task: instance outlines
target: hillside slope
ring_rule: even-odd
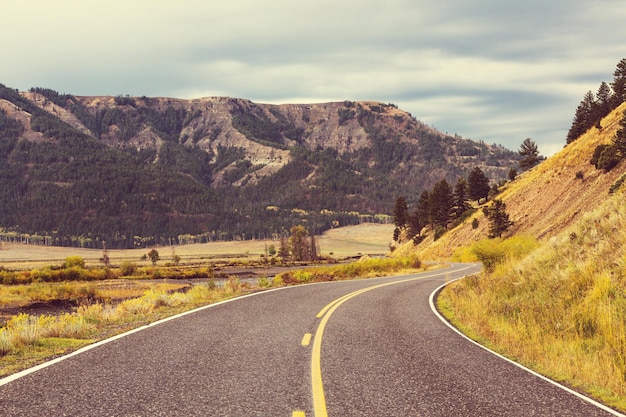
[[[514,223],[507,235],[525,235],[541,240],[546,240],[564,230],[585,214],[598,208],[608,197],[611,186],[626,173],[626,162],[622,161],[619,165],[608,172],[597,169],[589,162],[597,145],[610,144],[626,109],[626,104],[622,104],[602,120],[602,129],[592,128],[575,141],[569,144],[563,149],[534,168],[522,174],[504,186],[497,197],[505,202],[509,216]],[[488,234],[488,222],[480,209],[474,215],[457,227],[451,230],[438,240],[427,239],[416,248],[424,258],[447,258],[458,248],[486,238]],[[478,219],[480,225],[475,230],[470,224],[474,218]],[[412,250],[408,247],[404,250]]]
[[[601,132],[594,128],[570,144],[557,155],[510,185],[501,195],[517,220],[516,233],[525,233],[505,240],[485,239],[464,250],[456,252],[454,257],[460,260],[481,259],[488,267],[483,274],[449,284],[440,294],[439,306],[452,322],[483,344],[553,379],[582,391],[622,411],[626,411],[626,204],[626,187],[619,185],[626,178],[624,161],[608,173],[595,171],[588,161],[595,146],[609,142],[624,111],[623,106],[603,120]],[[439,248],[442,253],[453,249],[449,240]],[[455,233],[457,239],[468,238],[469,234],[460,230]],[[584,172],[583,180],[575,177],[576,172]]]

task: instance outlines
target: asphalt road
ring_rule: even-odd
[[[305,285],[260,293],[200,310],[144,329],[100,345],[18,378],[0,380],[0,416],[313,416],[607,416],[614,415],[490,353],[454,332],[433,313],[429,305],[429,295],[445,281],[473,272],[477,266],[455,265],[447,270],[409,276]]]

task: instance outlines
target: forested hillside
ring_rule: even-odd
[[[0,84],[0,239],[26,239],[34,243],[101,247],[104,240],[109,247],[127,247],[222,239],[245,239],[279,235],[295,224],[305,224],[313,234],[337,225],[355,224],[361,221],[387,221],[398,195],[416,196],[444,178],[452,182],[479,166],[493,181],[505,177],[510,168],[517,167],[518,155],[500,146],[476,142],[436,131],[390,103],[346,102],[299,105],[263,105],[240,99],[215,97],[192,100],[139,97],[79,97],[39,87],[21,93]]]

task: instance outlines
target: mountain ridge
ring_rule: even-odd
[[[79,199],[83,188],[91,188],[92,200],[58,206],[60,211],[69,210],[85,224],[81,228],[58,233],[66,235],[101,234],[98,217],[108,218],[112,225],[131,212],[135,222],[146,223],[141,217],[158,218],[165,232],[160,232],[156,225],[134,228],[127,224],[125,245],[131,244],[127,234],[142,236],[146,233],[153,239],[140,239],[141,245],[161,240],[155,234],[162,233],[170,240],[180,234],[205,235],[204,239],[223,238],[247,238],[284,232],[294,223],[308,221],[313,233],[319,233],[338,221],[341,225],[358,223],[360,215],[390,214],[396,195],[416,195],[442,178],[452,181],[479,165],[493,181],[505,177],[510,168],[517,166],[518,154],[498,145],[490,145],[439,132],[393,105],[370,101],[303,104],[259,104],[249,100],[224,97],[185,99],[118,96],[74,96],[39,87],[19,93],[3,86],[0,91],[4,120],[18,120],[22,127],[20,134],[10,138],[6,132],[2,140],[6,143],[5,172],[20,171],[22,185],[14,188],[11,215],[0,216],[0,226],[28,233],[51,234],[57,228],[32,206],[34,200],[49,206],[42,193],[55,194],[60,192],[70,199]],[[159,182],[162,176],[169,178],[171,188],[178,181],[190,183],[182,188],[195,189],[190,203],[180,190],[165,189]],[[266,207],[277,207],[282,218],[278,218]],[[104,200],[107,211],[93,202]],[[128,204],[137,195],[142,203]],[[47,188],[40,192],[33,189],[37,186]],[[24,220],[29,215],[39,220]]]

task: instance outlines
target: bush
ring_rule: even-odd
[[[493,271],[500,264],[509,259],[520,259],[535,249],[539,246],[538,242],[533,238],[522,236],[514,236],[504,240],[500,238],[490,239],[485,239],[475,243],[468,248],[461,248],[455,252],[453,259],[466,262],[477,261],[481,262],[487,271]]]
[[[83,268],[85,267],[85,262],[83,258],[79,256],[68,256],[70,257],[66,257],[65,262],[63,266],[65,268],[70,268],[74,267]]]
[[[602,144],[597,146],[590,161],[590,163],[596,167],[596,169],[602,169],[608,172],[613,168],[620,162],[621,158],[618,151],[614,146],[610,145]]]
[[[434,238],[435,242],[437,240],[446,233],[446,229],[445,228],[440,226],[436,226],[434,230]]]
[[[122,276],[131,276],[135,273],[137,269],[137,265],[136,264],[132,262],[125,261],[120,264],[120,272]]]

